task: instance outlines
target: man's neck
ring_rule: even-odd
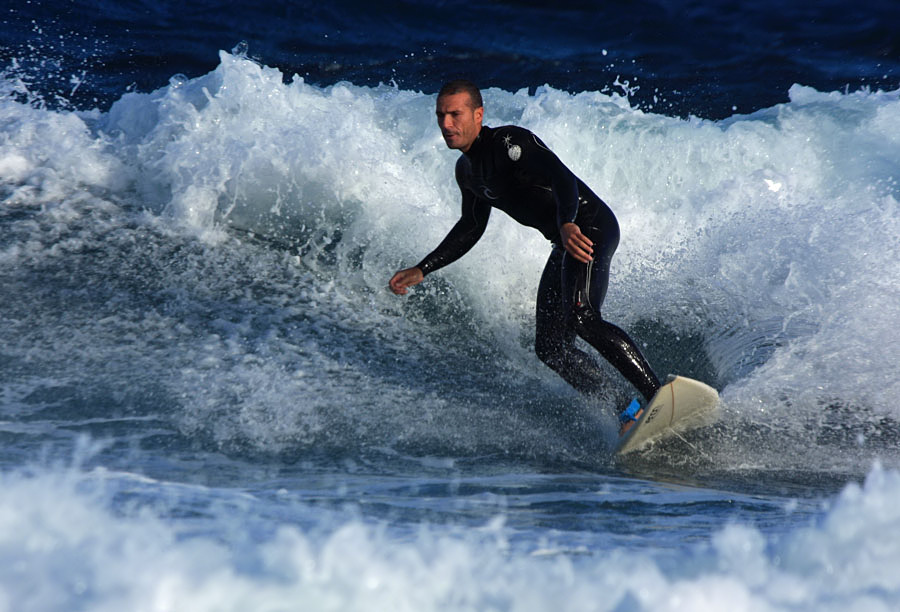
[[[482,142],[482,136],[487,126],[480,126],[478,133],[472,143],[467,150],[463,151],[463,154],[470,156],[474,154],[480,149]]]

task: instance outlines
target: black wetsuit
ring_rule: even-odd
[[[601,318],[600,309],[607,291],[611,259],[619,241],[619,225],[610,208],[564,165],[537,136],[524,128],[507,126],[494,129],[484,126],[470,149],[460,157],[456,165],[456,178],[462,193],[462,216],[438,247],[417,265],[425,275],[453,262],[470,250],[483,234],[493,207],[504,211],[521,224],[538,229],[554,246],[543,273],[538,290],[536,316],[536,352],[539,358],[579,391],[590,392],[598,389],[601,374],[589,356],[575,346],[576,333],[593,346],[649,400],[659,387],[659,381],[635,344],[623,330]],[[560,245],[560,226],[573,221],[593,242],[593,260],[586,264],[573,259]]]

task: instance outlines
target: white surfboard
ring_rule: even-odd
[[[685,377],[672,375],[660,388],[634,425],[620,438],[615,453],[622,455],[639,449],[651,442],[666,438],[680,432],[710,423],[717,417],[719,397],[717,391],[704,383]]]

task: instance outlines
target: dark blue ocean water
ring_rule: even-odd
[[[900,78],[900,6],[889,0],[850,2],[846,0],[759,2],[664,0],[541,2],[515,1],[472,3],[451,1],[359,2],[296,2],[234,3],[203,0],[185,3],[164,2],[40,1],[13,3],[0,17],[4,30],[0,51],[4,64],[14,57],[21,63],[42,93],[59,95],[81,108],[97,104],[104,109],[129,87],[145,92],[166,84],[174,73],[197,78],[217,66],[216,52],[246,41],[252,58],[321,86],[345,80],[361,86],[395,82],[400,88],[433,93],[446,79],[465,74],[483,86],[515,91],[547,84],[572,92],[616,90],[616,80],[626,85],[639,107],[669,114],[719,118],[750,112],[786,101],[788,87],[797,82],[820,90],[895,89]],[[81,85],[72,93],[73,74]]]
[[[96,610],[888,610],[900,607],[900,411],[897,407],[900,303],[900,8],[893,2],[396,2],[390,3],[22,2],[0,9],[0,612]],[[614,209],[623,230],[604,313],[638,339],[656,370],[698,377],[719,388],[723,402],[718,423],[626,459],[614,458],[615,416],[634,392],[607,365],[608,383],[592,397],[578,395],[537,360],[532,351],[534,292],[549,247],[543,238],[496,213],[480,245],[401,299],[385,289],[389,275],[433,249],[459,215],[453,161],[433,122],[434,93],[444,79],[466,75],[484,86],[487,124],[515,123],[532,129]]]

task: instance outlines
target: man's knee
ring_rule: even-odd
[[[588,306],[575,307],[570,316],[577,334],[583,337],[598,329],[603,327],[605,323],[599,313]]]
[[[540,361],[549,367],[554,370],[559,370],[564,361],[565,348],[560,340],[556,339],[538,338],[535,343],[534,349],[536,354]]]

